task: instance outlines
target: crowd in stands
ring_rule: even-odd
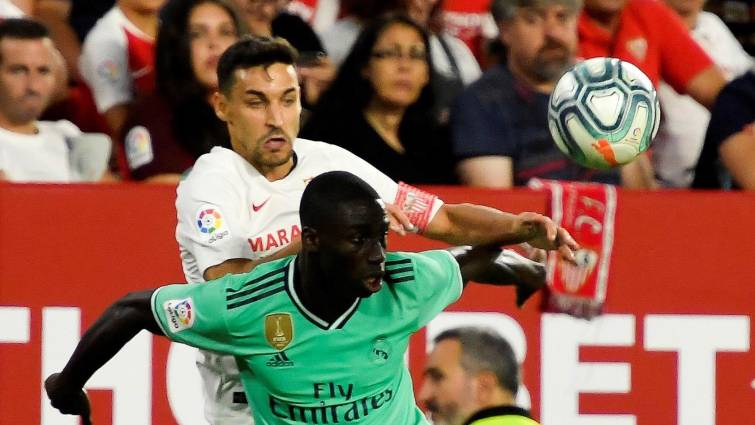
[[[755,189],[755,67],[752,59],[718,16],[703,10],[706,0],[127,0],[84,2],[69,0],[0,0],[0,179],[21,182],[137,181],[175,184],[197,159],[215,146],[228,146],[228,129],[215,113],[218,59],[226,48],[244,36],[283,37],[300,52],[296,67],[302,90],[302,137],[338,145],[363,158],[394,179],[416,184],[457,184],[496,188],[523,186],[532,177],[609,183],[637,189],[674,188]],[[549,96],[560,76],[578,60],[607,55],[631,62],[647,74],[658,90],[662,114],[660,131],[650,151],[620,169],[598,171],[577,166],[558,150],[549,135],[546,110]]]

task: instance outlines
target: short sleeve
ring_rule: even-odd
[[[416,315],[416,329],[423,327],[438,314],[462,295],[463,283],[460,268],[457,262],[450,252],[443,250],[435,250],[412,254],[406,254],[411,260],[410,266],[401,259],[386,262],[386,282],[396,281],[395,285],[404,285],[401,290],[410,292],[410,298],[416,300],[414,307]],[[406,283],[401,282],[413,272],[414,280]]]
[[[659,41],[661,45],[661,78],[674,88],[679,93],[686,93],[687,86],[691,80],[703,71],[713,66],[712,60],[692,37],[678,16],[668,7],[660,2],[653,2],[657,9],[656,22],[664,22],[659,27],[662,31]]]
[[[451,116],[453,153],[457,158],[462,159],[480,156],[495,155],[512,157],[514,153],[514,145],[507,141],[507,133],[503,113],[496,114],[492,105],[481,98],[481,93],[484,89],[484,85],[479,85],[484,81],[480,80],[462,93],[452,107]]]
[[[176,206],[178,217],[176,236],[180,246],[193,256],[201,276],[207,268],[234,258],[244,258],[248,250],[245,235],[243,211],[244,203],[240,194],[236,192],[229,181],[216,173],[197,173],[197,166],[188,178],[180,183],[177,192]]]
[[[103,113],[114,106],[130,102],[132,98],[132,90],[131,77],[128,66],[126,34],[120,29],[111,33],[100,31],[96,28],[88,35],[84,43],[80,60],[80,69],[82,76],[91,89],[98,112]]]
[[[156,321],[165,335],[171,340],[204,349],[230,354],[235,354],[235,350],[233,338],[227,328],[227,311],[226,307],[225,282],[231,275],[217,280],[201,284],[178,284],[165,286],[157,289],[152,295],[151,308]]]

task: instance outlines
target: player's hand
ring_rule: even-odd
[[[412,233],[417,231],[416,227],[411,222],[404,212],[396,204],[386,203],[385,208],[390,222],[389,229],[403,236],[408,232]]]
[[[74,389],[68,387],[61,381],[59,372],[49,376],[45,381],[44,386],[53,407],[59,410],[62,414],[78,415],[82,417],[82,423],[91,425],[91,410],[89,400],[84,390],[80,388]]]
[[[521,222],[521,231],[529,237],[527,241],[532,247],[548,250],[557,250],[563,258],[571,262],[575,262],[574,251],[579,249],[579,245],[565,229],[557,225],[549,218],[540,214],[530,212],[526,212],[518,215]]]

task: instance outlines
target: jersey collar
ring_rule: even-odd
[[[294,276],[296,260],[295,256],[289,264],[288,268],[286,289],[293,303],[300,311],[304,317],[317,326],[325,330],[337,329],[341,329],[352,315],[355,313],[358,306],[360,304],[361,298],[359,298],[340,316],[331,323],[329,323],[319,317],[304,306],[295,290],[294,283]]]

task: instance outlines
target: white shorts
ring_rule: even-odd
[[[205,419],[212,425],[254,425],[251,411],[240,378],[240,374],[234,357],[201,350],[199,349],[196,364],[203,383]]]

